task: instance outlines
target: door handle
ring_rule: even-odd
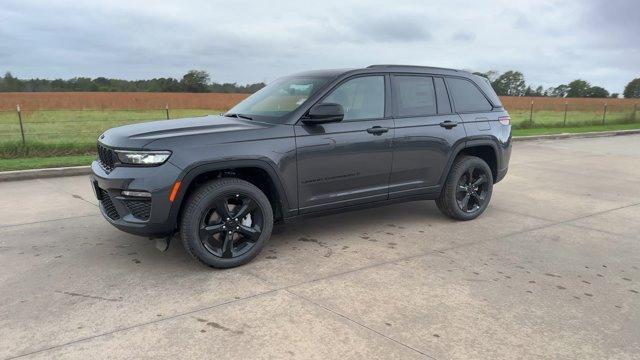
[[[453,121],[447,120],[448,121],[444,121],[439,124],[442,128],[443,127],[447,129],[450,129],[457,126],[458,124],[458,123]]]
[[[375,126],[372,127],[367,129],[366,131],[371,134],[377,135],[381,135],[389,131],[389,128],[385,127]]]

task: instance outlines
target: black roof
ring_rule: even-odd
[[[472,75],[471,73],[467,71],[448,68],[424,66],[410,65],[377,64],[376,64],[375,65],[371,65],[364,68],[354,68],[332,69],[307,71],[294,74],[291,76],[317,76],[336,77],[347,73],[363,71],[367,71],[382,70],[400,72],[422,72],[436,74],[443,74],[467,76]]]

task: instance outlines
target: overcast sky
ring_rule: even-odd
[[[190,69],[208,70],[214,81],[244,83],[270,80],[297,71],[326,68],[359,67],[377,63],[411,64],[460,68],[479,71],[516,69],[523,72],[528,83],[548,87],[580,78],[620,93],[627,82],[640,75],[640,0],[536,1],[493,0],[489,1],[394,1],[390,0],[356,1],[240,1],[184,0],[160,1],[112,0],[108,1],[0,0],[0,72],[11,71],[17,77],[69,78],[76,76],[100,76],[133,79],[160,77],[179,77]]]

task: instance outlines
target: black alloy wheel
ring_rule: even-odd
[[[487,198],[487,193],[488,177],[484,170],[484,169],[471,166],[460,176],[456,193],[456,200],[458,205],[461,210],[467,213],[472,213],[482,208]]]
[[[219,178],[202,185],[190,196],[181,217],[180,233],[184,247],[190,255],[206,265],[218,268],[228,268],[242,265],[250,261],[259,253],[266,242],[270,237],[273,226],[273,212],[272,207],[266,195],[254,185],[244,180],[233,178]]]
[[[199,237],[203,245],[211,254],[223,258],[230,258],[237,257],[246,253],[255,245],[262,232],[263,215],[255,200],[245,194],[223,194],[216,198],[201,218]]]
[[[436,201],[437,206],[443,214],[457,220],[471,220],[482,214],[486,209],[490,201],[493,187],[493,174],[488,164],[482,159],[478,157],[465,155],[457,158],[452,166],[440,195]]]

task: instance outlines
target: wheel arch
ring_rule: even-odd
[[[287,197],[280,178],[272,166],[267,162],[260,160],[234,160],[232,161],[227,161],[203,163],[195,165],[183,172],[185,174],[177,181],[181,182],[180,187],[172,204],[172,208],[170,214],[170,218],[176,229],[178,224],[178,220],[183,210],[185,201],[192,192],[201,184],[212,179],[223,177],[236,177],[248,181],[263,191],[271,203],[274,214],[274,220],[280,220],[289,212]]]
[[[496,139],[484,138],[482,139],[478,139],[468,140],[460,143],[455,146],[449,159],[447,165],[446,170],[443,174],[440,183],[443,185],[456,159],[460,156],[466,155],[479,157],[485,161],[489,166],[491,170],[494,182],[495,183],[498,176],[498,170],[500,167],[499,148]]]

